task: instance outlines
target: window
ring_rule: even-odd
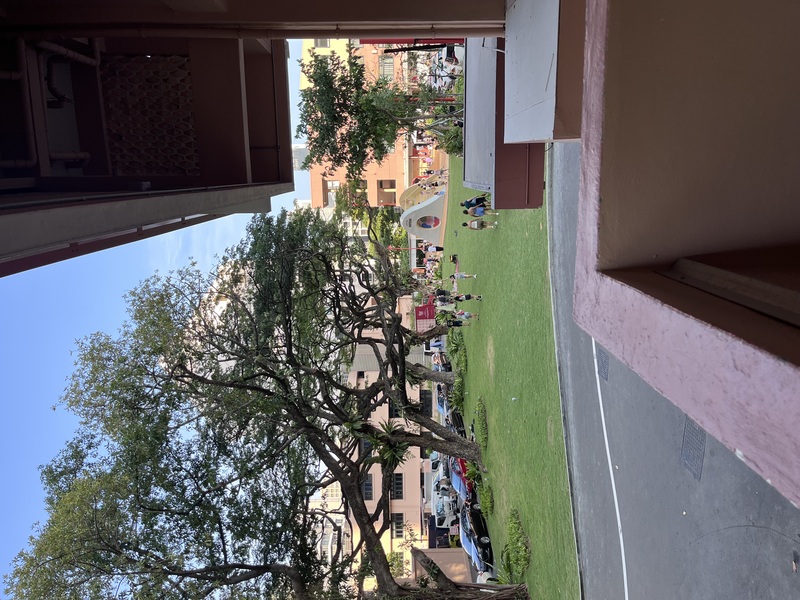
[[[404,536],[404,526],[405,522],[403,513],[391,513],[391,525],[392,537],[396,539],[400,538],[401,540]]]
[[[326,199],[325,206],[330,207],[335,206],[336,198],[336,193],[340,186],[340,182],[333,180],[325,180],[325,187]]]
[[[395,401],[390,399],[389,404],[389,418],[401,418],[401,411],[397,406]]]
[[[342,493],[340,485],[336,483],[326,488],[327,499],[331,500],[342,499]]]
[[[421,407],[421,413],[429,417],[432,417],[432,392],[429,390],[421,390],[419,395]]]
[[[330,40],[328,39],[314,39],[313,44],[315,48],[329,48],[330,46]]]
[[[379,59],[379,77],[386,78],[392,80],[394,76],[394,56],[390,55],[382,54]]]
[[[390,499],[395,500],[403,499],[403,473],[392,473],[392,484],[390,490]]]
[[[372,474],[367,473],[361,483],[362,493],[364,500],[373,500],[373,478]]]
[[[372,455],[372,444],[369,440],[361,439],[360,442],[360,455]]]

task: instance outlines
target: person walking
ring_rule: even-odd
[[[482,205],[476,206],[465,210],[462,213],[477,217],[482,217],[486,214],[498,215],[500,214],[498,211],[492,210],[486,208]]]
[[[445,301],[441,303],[437,303],[436,308],[437,313],[454,313],[456,309],[455,303]]]
[[[455,280],[460,279],[472,278],[475,279],[477,278],[477,274],[470,274],[459,272],[456,273],[450,276],[450,279],[455,282]]]
[[[496,221],[491,223],[486,222],[481,218],[477,218],[471,220],[467,222],[462,223],[462,227],[466,227],[472,230],[493,229],[497,227],[498,223]]]
[[[472,313],[462,310],[455,310],[452,315],[457,318],[463,320],[469,320],[474,318],[479,319],[479,313]]]
[[[487,198],[485,194],[480,196],[475,196],[459,204],[466,209],[481,205],[486,206],[487,202]]]
[[[453,320],[448,320],[447,319],[446,324],[449,328],[458,327],[469,326],[472,324],[468,321],[465,321],[457,319],[451,319]]]

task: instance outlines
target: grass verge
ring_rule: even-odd
[[[484,397],[488,443],[483,457],[488,470],[483,479],[493,490],[493,514],[487,518],[495,548],[503,548],[509,541],[506,526],[514,509],[531,540],[532,558],[524,576],[532,598],[580,598],[557,375],[549,284],[546,209],[502,211],[497,229],[473,231],[460,226],[467,219],[458,203],[478,193],[462,187],[463,161],[451,156],[445,243],[446,254],[458,253],[460,271],[479,274],[477,279],[458,280],[459,291],[483,295],[484,300],[464,303],[464,309],[481,315],[462,331],[469,367],[464,376],[464,415],[474,415],[479,397]],[[443,276],[448,277],[454,270],[453,265],[445,263]]]

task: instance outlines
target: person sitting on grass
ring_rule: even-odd
[[[452,300],[456,302],[460,302],[473,299],[478,301],[482,301],[482,295],[462,294],[456,294],[458,295],[452,296]]]
[[[496,228],[498,224],[496,221],[491,223],[486,222],[481,218],[471,219],[468,223],[466,222],[462,223],[462,227],[466,227],[472,230],[492,229]]]

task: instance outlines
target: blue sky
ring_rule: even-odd
[[[57,404],[73,366],[75,341],[95,331],[117,332],[125,318],[124,293],[157,270],[163,273],[186,264],[192,256],[204,270],[215,264],[215,257],[240,240],[250,215],[234,215],[194,227],[0,279],[0,377],[3,383],[2,414],[0,421],[0,532],[0,564],[4,575],[10,571],[10,563],[18,552],[25,547],[33,523],[46,520],[38,467],[50,461],[71,437],[77,422],[74,417],[61,408],[51,409]],[[310,199],[310,184],[307,172],[295,172],[295,191],[272,199],[273,211],[291,207],[293,199]],[[291,41],[289,69],[293,127],[297,124],[300,41]]]

